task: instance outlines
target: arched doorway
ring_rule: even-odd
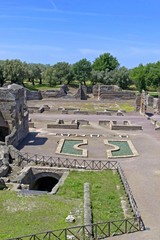
[[[46,176],[44,177],[38,178],[31,188],[29,189],[31,190],[44,191],[51,192],[54,186],[58,183],[58,179],[54,178],[55,177]]]

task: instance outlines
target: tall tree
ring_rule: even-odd
[[[111,73],[114,84],[115,84],[122,88],[123,89],[127,89],[132,82],[130,77],[129,70],[125,67],[124,66],[118,69],[113,70]]]
[[[76,80],[78,80],[82,85],[82,83],[86,84],[86,80],[90,79],[92,69],[91,62],[84,58],[85,59],[82,59],[74,64],[73,65],[73,72]]]
[[[97,58],[95,60],[93,63],[92,68],[97,71],[105,71],[107,68],[108,70],[109,71],[113,70],[119,67],[119,63],[118,60],[109,53],[105,53],[101,55]]]
[[[23,80],[26,78],[27,74],[26,64],[17,59],[13,60],[6,60],[4,64],[3,76],[5,80],[5,81],[9,81],[11,83],[23,84]]]
[[[70,64],[66,62],[60,62],[56,63],[54,66],[53,64],[54,69],[55,79],[58,79],[56,80],[58,85],[58,83],[60,84],[70,81],[71,81],[71,72],[70,68],[71,68]]]
[[[149,87],[158,88],[160,85],[160,62],[156,62],[158,63],[148,63],[145,67],[146,81],[147,87]]]
[[[39,84],[42,84],[42,77],[44,70],[45,72],[46,66],[47,65],[40,64],[30,63],[28,64],[27,65],[27,76],[29,81],[32,82],[32,85],[35,85],[35,80],[39,80]]]
[[[55,79],[55,70],[53,66],[48,66],[50,67],[47,67],[43,74],[43,77],[44,81],[48,83],[50,87],[56,85],[57,83],[57,79]]]
[[[136,86],[138,91],[141,92],[143,91],[141,90],[147,90],[146,79],[146,73],[145,66],[142,65],[144,64],[140,64],[139,66],[132,69],[131,68],[130,75],[130,76]]]

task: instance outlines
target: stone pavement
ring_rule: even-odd
[[[160,130],[155,130],[150,120],[138,114],[130,114],[123,116],[107,116],[88,115],[84,116],[66,115],[56,115],[48,113],[38,115],[40,114],[33,114],[30,116],[35,123],[36,129],[34,129],[38,132],[43,131],[46,136],[44,143],[46,144],[46,151],[51,152],[47,148],[47,144],[49,137],[46,127],[46,122],[54,121],[59,118],[60,119],[85,119],[93,122],[93,129],[91,126],[88,130],[83,128],[75,131],[84,132],[92,132],[94,128],[94,131],[100,133],[106,133],[111,134],[111,132],[102,127],[97,126],[96,130],[96,123],[99,119],[116,120],[130,120],[134,123],[138,125],[143,125],[143,131],[130,131],[124,132],[118,131],[112,131],[112,134],[127,134],[133,143],[137,150],[140,156],[136,157],[123,159],[117,159],[120,163],[123,168],[134,197],[136,201],[141,215],[147,230],[146,231],[118,236],[109,238],[107,239],[130,240],[160,240]],[[21,148],[22,151],[25,151],[39,153],[37,151],[38,143],[36,147],[31,144],[27,146],[24,144]],[[49,129],[50,133],[53,131],[59,131],[55,129],[53,130]],[[100,150],[97,149],[97,154],[100,154]],[[69,132],[70,131],[64,130],[64,132]]]

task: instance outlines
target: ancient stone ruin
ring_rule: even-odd
[[[5,142],[6,145],[11,145],[16,146],[25,138],[28,133],[29,129],[28,128],[28,112],[26,102],[25,94],[25,90],[23,87],[16,84],[12,84],[7,87],[4,87],[0,88],[0,141]]]
[[[77,99],[84,100],[87,100],[87,87],[83,85],[80,85],[78,90],[76,94],[73,96]]]
[[[155,97],[149,95],[148,92],[143,90],[142,93],[137,95],[136,98],[136,111],[139,111],[140,113],[145,115],[148,111],[154,112],[155,113],[160,114],[160,97],[156,98],[153,98]]]
[[[93,95],[94,97],[98,97],[99,100],[104,99],[112,99],[116,98],[127,99],[135,99],[135,94],[133,92],[127,91],[121,91],[123,90],[119,87],[115,85],[104,85],[98,84],[93,86]]]

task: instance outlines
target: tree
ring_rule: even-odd
[[[95,60],[93,63],[92,68],[97,71],[105,71],[107,68],[108,70],[109,71],[113,70],[119,67],[119,63],[118,60],[109,53],[105,53],[101,55],[97,58]]]
[[[146,80],[147,87],[151,87],[158,88],[160,84],[160,62],[156,62],[158,63],[149,63],[145,66]]]
[[[3,74],[3,78],[4,76],[5,81],[9,81],[11,83],[23,84],[23,80],[26,78],[27,74],[27,72],[26,63],[24,63],[19,60],[15,59],[16,60],[6,60],[4,63]]]
[[[0,61],[0,87],[2,87],[5,81],[3,74],[4,68],[4,61]]]
[[[74,78],[80,82],[82,85],[82,83],[86,84],[86,80],[90,79],[92,68],[90,61],[88,61],[88,60],[84,58],[85,59],[83,59],[79,61],[74,64],[73,63],[73,68]]]
[[[65,62],[58,62],[57,64],[53,65],[54,69],[55,79],[58,79],[56,80],[58,85],[58,83],[61,84],[66,82],[70,82],[72,79],[71,73],[72,74],[70,69],[71,67],[69,63]]]
[[[131,85],[132,82],[130,77],[129,70],[125,67],[121,67],[121,68],[113,70],[112,72],[111,70],[111,74],[113,83],[117,85],[123,89],[127,89],[129,85]]]
[[[56,85],[57,83],[55,77],[55,70],[53,66],[49,66],[44,72],[43,75],[43,79],[48,83],[50,87]]]
[[[139,66],[132,69],[131,68],[130,75],[131,79],[132,79],[136,86],[138,91],[141,92],[143,91],[141,90],[145,90],[147,89],[146,82],[146,78],[145,65],[144,67],[141,63]]]
[[[45,72],[46,66],[47,65],[39,64],[30,63],[28,64],[27,65],[27,75],[29,82],[32,82],[32,85],[35,85],[35,82],[34,82],[36,79],[39,80],[39,84],[42,84],[42,77],[44,70]]]
[[[97,71],[93,69],[92,68],[91,75],[91,81],[94,86],[96,84],[102,82],[103,76],[103,71]]]

